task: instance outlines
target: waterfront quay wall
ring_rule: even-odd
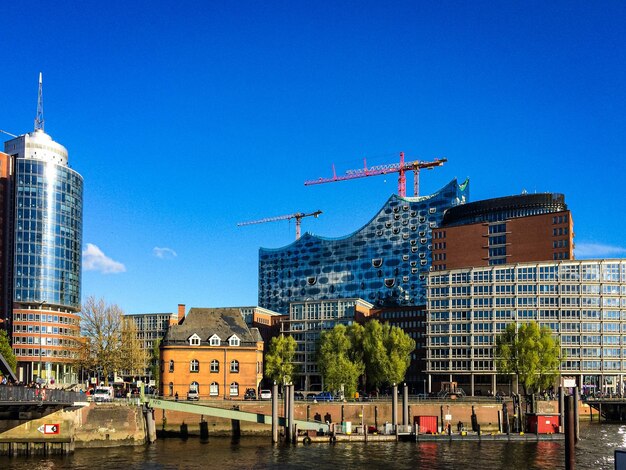
[[[335,423],[348,420],[354,424],[363,423],[368,426],[382,426],[387,422],[392,424],[392,401],[358,402],[317,402],[303,401],[295,403],[295,419],[300,420],[314,420]],[[466,428],[471,428],[472,405],[483,432],[498,431],[498,411],[502,411],[502,404],[495,402],[473,402],[468,400],[450,401],[409,402],[409,420],[412,425],[414,416],[441,416],[442,410],[444,415],[451,415],[450,423],[455,429],[460,420]],[[233,431],[233,423],[228,419],[171,411],[155,410],[156,430],[166,434],[179,432],[182,424],[186,425],[188,432],[192,434],[199,433],[200,420],[207,421],[209,433],[215,435],[230,435]],[[271,402],[239,401],[223,401],[199,402],[204,405],[256,413],[271,415]],[[242,421],[237,424],[241,434],[268,434],[272,431],[270,425]],[[554,401],[539,402],[539,412],[549,414],[558,412],[558,402]],[[398,403],[398,424],[402,424],[402,412],[401,399]],[[283,405],[279,402],[279,416],[283,416]],[[512,407],[509,402],[508,409],[511,414]]]
[[[146,427],[141,405],[121,403],[92,404],[86,407],[65,409],[42,416],[38,413],[22,413],[19,419],[0,419],[0,455],[23,455],[56,453],[63,454],[72,452],[75,448],[108,447],[145,444],[146,440]]]

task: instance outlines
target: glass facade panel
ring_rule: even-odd
[[[432,228],[440,225],[446,209],[469,200],[469,181],[460,185],[454,180],[433,195],[421,197],[406,197],[392,196],[374,218],[359,230],[345,237],[332,239],[315,236],[307,233],[291,245],[276,249],[261,248],[259,252],[259,305],[280,313],[288,313],[289,303],[298,301],[349,298],[360,298],[377,306],[403,305],[424,305],[426,301],[426,280],[431,264]]]

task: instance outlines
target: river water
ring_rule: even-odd
[[[276,468],[294,469],[315,468],[404,469],[490,470],[495,469],[564,469],[564,442],[514,443],[497,442],[381,443],[362,443],[312,444],[308,446],[271,446],[269,437],[250,437],[244,436],[237,443],[228,438],[211,437],[205,444],[193,437],[185,441],[173,438],[160,440],[149,446],[78,450],[71,456],[37,457],[0,457],[0,469],[23,470],[55,469],[90,470],[104,468],[114,470],[165,469],[203,469],[222,468],[234,470]],[[576,451],[576,469],[613,469],[613,453],[616,448],[626,447],[626,425],[613,424],[581,423],[581,438]]]

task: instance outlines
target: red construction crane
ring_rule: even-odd
[[[406,179],[405,172],[410,171],[414,171],[414,196],[419,196],[419,174],[421,169],[426,169],[431,170],[436,167],[441,166],[448,160],[446,158],[438,159],[428,162],[416,161],[404,163],[404,152],[400,152],[400,162],[395,164],[379,165],[368,168],[366,160],[364,158],[364,169],[348,170],[344,176],[337,176],[333,165],[333,178],[320,178],[316,180],[305,181],[304,186],[326,183],[341,181],[393,173],[398,173],[398,192],[399,196],[406,197]]]
[[[302,213],[300,212],[293,214],[273,217],[252,221],[238,223],[237,226],[242,226],[269,222],[294,219],[296,220],[296,240],[300,239],[301,231],[301,219],[305,217],[312,216],[316,218],[323,212],[319,210],[311,213]]]

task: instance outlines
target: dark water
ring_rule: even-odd
[[[212,438],[205,444],[194,438],[184,441],[177,439],[160,440],[151,446],[108,449],[78,450],[74,455],[63,457],[0,457],[0,469],[30,470],[39,469],[95,469],[106,468],[114,470],[155,469],[203,469],[207,468],[246,469],[285,468],[292,469],[311,468],[330,469],[357,468],[366,470],[382,468],[397,469],[465,469],[564,469],[564,442],[514,443],[495,442],[485,443],[472,442],[436,443],[340,443],[335,445],[321,444],[292,447],[270,445],[268,437],[243,437],[237,444],[226,438]],[[613,453],[615,448],[626,447],[626,425],[581,423],[581,438],[576,453],[576,469],[613,469]]]

